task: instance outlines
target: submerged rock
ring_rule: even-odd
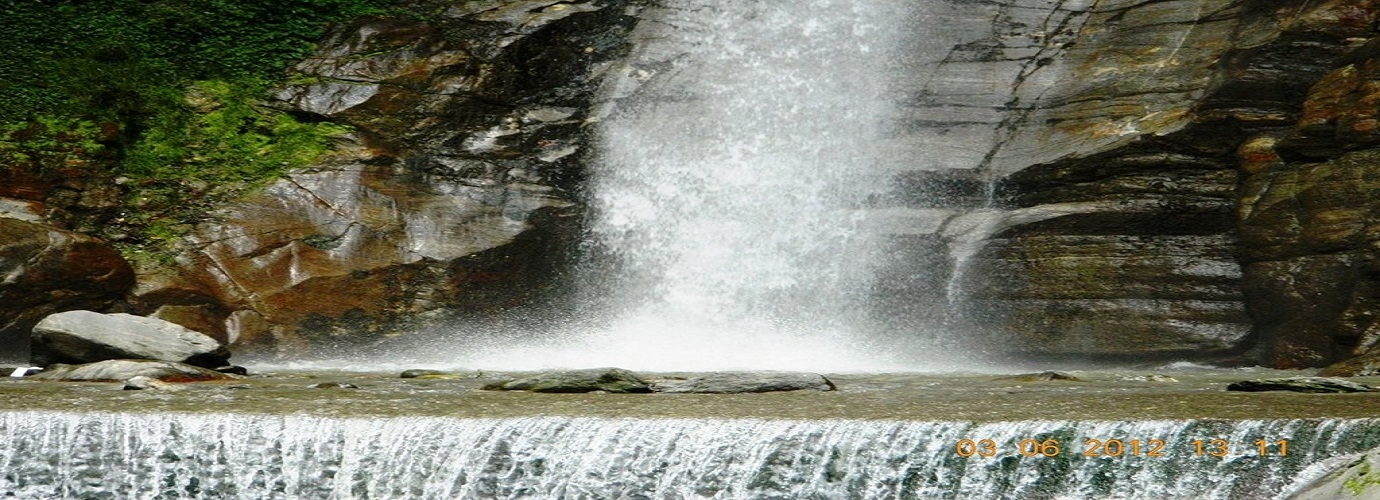
[[[584,393],[601,391],[612,393],[648,393],[653,391],[648,383],[630,371],[618,368],[598,368],[590,369],[546,372],[532,377],[498,382],[484,386],[483,390],[520,391],[551,393]]]
[[[833,391],[838,389],[832,382],[822,375],[809,373],[734,372],[713,373],[702,374],[684,378],[671,378],[654,381],[651,385],[652,392],[673,393],[708,393],[717,394],[773,392],[802,390]]]
[[[323,382],[310,385],[308,388],[319,389],[358,389],[360,386],[346,382]]]
[[[173,362],[149,360],[110,360],[78,365],[54,364],[41,372],[27,378],[34,380],[102,382],[126,381],[139,377],[144,377],[165,382],[181,382],[227,380],[233,380],[239,377],[196,366]]]
[[[1286,378],[1252,380],[1233,383],[1227,386],[1228,391],[1260,392],[1265,391],[1286,391],[1310,393],[1334,393],[1375,392],[1377,389],[1367,385],[1334,378],[1322,377],[1290,377]]]
[[[33,327],[31,363],[44,366],[56,363],[76,364],[119,359],[144,359],[175,362],[208,368],[216,368],[228,365],[229,352],[222,344],[207,336],[167,321],[125,314],[103,314],[90,311],[78,310],[49,315]]]
[[[245,367],[236,365],[228,365],[215,368],[214,370],[221,373],[236,375],[247,376],[249,371]]]
[[[1176,383],[1178,380],[1170,376],[1162,374],[1148,374],[1150,375],[1131,376],[1123,377],[1119,380],[1129,382],[1143,382],[1166,383]]]
[[[448,374],[439,370],[421,369],[410,369],[402,372],[399,376],[401,378],[442,378],[448,376]]]
[[[1078,381],[1081,379],[1063,372],[1051,371],[1043,371],[1045,372],[1022,374],[999,377],[995,380],[1020,381]]]
[[[150,389],[168,391],[182,390],[182,387],[147,376],[138,376],[127,379],[122,389],[127,391],[132,390],[145,390]]]

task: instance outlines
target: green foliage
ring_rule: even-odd
[[[16,164],[25,165],[34,170],[58,170],[71,164],[85,161],[104,149],[99,143],[100,131],[98,126],[92,121],[68,117],[41,116],[30,122],[0,123],[0,164]]]
[[[110,213],[92,215],[89,223],[131,251],[158,251],[177,239],[216,202],[277,177],[287,169],[305,165],[327,150],[329,137],[344,131],[338,125],[305,123],[257,104],[273,85],[284,78],[286,65],[307,55],[327,23],[382,12],[387,0],[21,0],[0,3],[0,43],[7,55],[0,58],[0,170],[18,170],[38,179],[70,176],[72,168],[87,168],[86,179],[119,179],[123,206],[84,207]]]
[[[149,130],[144,139],[134,146],[121,166],[121,172],[140,177],[168,180],[196,180],[214,183],[254,183],[275,177],[287,169],[303,166],[327,150],[328,137],[346,132],[343,127],[327,123],[302,123],[283,113],[259,108],[253,103],[257,93],[252,88],[236,87],[224,81],[214,80],[194,83],[185,97],[199,112],[187,115],[170,113],[161,117],[165,120]]]
[[[139,228],[141,249],[125,244],[127,255],[161,258],[196,223],[202,220],[211,204],[276,178],[287,170],[305,166],[328,150],[330,137],[349,132],[345,127],[329,123],[303,123],[283,113],[256,106],[257,91],[251,87],[236,87],[224,81],[214,80],[194,83],[186,93],[186,99],[195,112],[188,114],[165,114],[128,153],[127,157],[117,167],[117,173],[133,180],[139,188],[130,192],[127,205],[138,209],[125,218],[124,223]]]
[[[6,47],[7,56],[0,63],[0,121],[16,121],[55,111],[65,114],[135,114],[156,112],[176,104],[179,87],[191,81],[218,79],[237,83],[277,81],[285,64],[308,54],[325,23],[355,16],[381,13],[384,0],[163,0],[39,1],[10,2],[0,9],[0,46]]]

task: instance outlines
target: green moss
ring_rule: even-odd
[[[0,7],[0,43],[8,55],[0,60],[0,175],[7,169],[18,176],[54,182],[81,179],[89,184],[116,183],[119,191],[118,201],[48,200],[71,214],[73,226],[117,241],[127,256],[142,259],[151,254],[164,259],[180,236],[206,217],[207,208],[277,178],[285,171],[308,164],[328,149],[330,138],[346,130],[330,123],[306,123],[258,104],[286,75],[286,65],[308,54],[327,23],[384,12],[385,0],[69,0],[50,2],[10,2]]]
[[[1343,486],[1355,496],[1359,496],[1374,485],[1380,485],[1380,479],[1371,475],[1371,469],[1369,461],[1366,457],[1362,457],[1357,463],[1350,465],[1355,468],[1351,474],[1353,476],[1343,481]]]
[[[72,117],[40,116],[31,121],[23,122],[0,123],[0,164],[25,165],[34,170],[57,170],[76,162],[80,162],[91,158],[103,150],[103,146],[99,143],[100,129],[94,122]]]

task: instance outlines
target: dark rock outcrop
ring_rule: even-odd
[[[1374,351],[1380,341],[1380,227],[1380,146],[1376,106],[1380,99],[1380,38],[1349,51],[1344,59],[1311,88],[1298,119],[1290,129],[1253,138],[1241,150],[1244,174],[1240,213],[1246,280],[1245,287],[1259,325],[1260,355],[1269,365],[1284,367],[1317,367]]]
[[[579,393],[598,392],[621,393],[645,393],[652,392],[649,384],[632,372],[617,368],[598,368],[590,369],[546,372],[535,376],[521,379],[497,382],[485,386],[483,390],[514,391],[522,391],[544,393]]]
[[[689,393],[722,394],[777,392],[802,390],[829,391],[837,390],[836,386],[824,376],[817,374],[803,373],[737,372],[716,372],[696,375],[682,378],[667,378],[655,380],[650,386],[652,392],[667,393]]]
[[[116,251],[99,240],[44,224],[42,219],[31,212],[33,205],[0,198],[0,358],[20,358],[27,356],[30,331],[42,318],[54,313],[77,309],[101,309],[109,306],[125,294],[134,283],[134,272]]]
[[[199,367],[173,362],[146,360],[107,360],[94,363],[75,365],[60,364],[52,365],[40,373],[28,377],[24,380],[99,382],[120,382],[139,377],[145,377],[166,382],[180,382],[233,380],[239,377]]]
[[[76,364],[118,359],[143,359],[183,363],[213,369],[228,365],[229,351],[222,344],[207,336],[162,320],[125,314],[103,314],[82,310],[52,314],[34,326],[31,345],[31,363],[42,366],[58,363]]]
[[[1284,391],[1310,393],[1334,393],[1375,392],[1380,390],[1367,385],[1336,378],[1320,377],[1290,377],[1286,378],[1251,380],[1236,382],[1228,385],[1227,391],[1259,392],[1268,391]]]

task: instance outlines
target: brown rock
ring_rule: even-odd
[[[30,329],[41,319],[55,312],[79,309],[104,309],[124,294],[134,283],[133,271],[117,252],[97,239],[32,222],[0,216],[0,275],[5,277],[0,283],[0,356],[26,356]]]
[[[1319,371],[1318,375],[1325,377],[1359,377],[1380,375],[1380,352],[1371,351],[1365,354],[1328,365]]]
[[[1380,150],[1361,150],[1324,163],[1297,164],[1252,176],[1245,185],[1240,231],[1246,263],[1244,287],[1257,325],[1262,354],[1271,366],[1295,368],[1324,366],[1366,351],[1378,341],[1368,332],[1377,327],[1376,309],[1380,307],[1380,283],[1375,267],[1379,239],[1374,220],[1380,220],[1380,174]]]
[[[580,228],[574,193],[580,149],[588,136],[582,127],[599,81],[600,65],[624,53],[619,41],[634,18],[595,3],[549,2],[487,3],[474,9],[455,7],[427,20],[371,18],[332,29],[314,54],[295,66],[296,82],[278,92],[276,105],[298,114],[310,114],[351,126],[357,133],[338,139],[336,152],[309,169],[296,172],[217,211],[216,222],[198,227],[175,267],[148,274],[131,299],[137,310],[201,329],[240,348],[292,351],[309,345],[366,342],[406,329],[416,314],[437,309],[492,310],[523,304],[556,289]],[[568,55],[569,47],[589,47]]]

